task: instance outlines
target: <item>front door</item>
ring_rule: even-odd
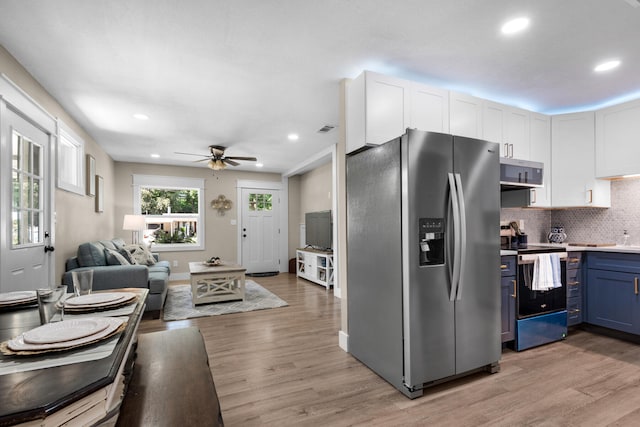
[[[242,255],[241,262],[247,273],[279,272],[279,208],[280,204],[279,190],[269,189],[243,188],[241,205],[242,213],[241,235]]]
[[[50,252],[44,252],[49,243],[50,229],[49,153],[50,136],[7,107],[2,126],[2,135],[4,140],[2,145],[0,191],[2,201],[0,211],[0,243],[2,251],[0,258],[1,271],[0,276],[0,291],[29,290],[48,286],[53,260]]]

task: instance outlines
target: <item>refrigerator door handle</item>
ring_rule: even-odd
[[[456,297],[460,273],[460,220],[459,199],[458,192],[456,187],[455,178],[453,173],[448,173],[448,180],[451,197],[450,198],[453,209],[453,231],[454,237],[453,241],[454,251],[452,262],[453,268],[451,279],[450,301],[454,301]]]
[[[457,300],[461,300],[462,288],[464,281],[464,267],[466,262],[467,250],[467,242],[466,235],[467,237],[466,224],[466,211],[464,193],[460,174],[456,172],[455,178],[459,200],[460,218],[460,241],[461,245],[459,263],[459,283],[457,287]]]

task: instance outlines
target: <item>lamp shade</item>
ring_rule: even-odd
[[[146,222],[145,221],[145,217],[142,215],[126,214],[124,217],[123,226],[123,230],[136,231],[145,229]]]

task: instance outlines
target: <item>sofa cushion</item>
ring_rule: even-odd
[[[107,249],[115,250],[117,249],[113,242],[110,240],[100,240],[99,242],[103,247]]]
[[[77,254],[78,262],[81,267],[102,266],[106,266],[107,264],[104,252],[104,247],[100,243],[96,242],[82,243],[78,248]]]
[[[113,238],[111,241],[116,248],[116,249],[120,249],[125,247],[126,243],[125,242],[122,238]]]
[[[116,250],[112,249],[105,248],[105,257],[108,265],[130,265],[131,263],[122,255]]]
[[[166,273],[162,272],[155,272],[149,271],[149,276],[148,280],[149,286],[149,294],[156,294],[161,293],[165,291],[168,283],[168,277]]]
[[[136,260],[138,264],[147,265],[154,265],[156,261],[151,252],[147,249],[145,245],[138,244],[126,245],[125,248],[132,256]]]

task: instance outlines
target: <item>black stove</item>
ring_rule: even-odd
[[[554,246],[534,245],[530,244],[525,247],[518,248],[517,251],[518,254],[534,254],[545,253],[562,252],[566,252],[566,248],[559,246]]]

